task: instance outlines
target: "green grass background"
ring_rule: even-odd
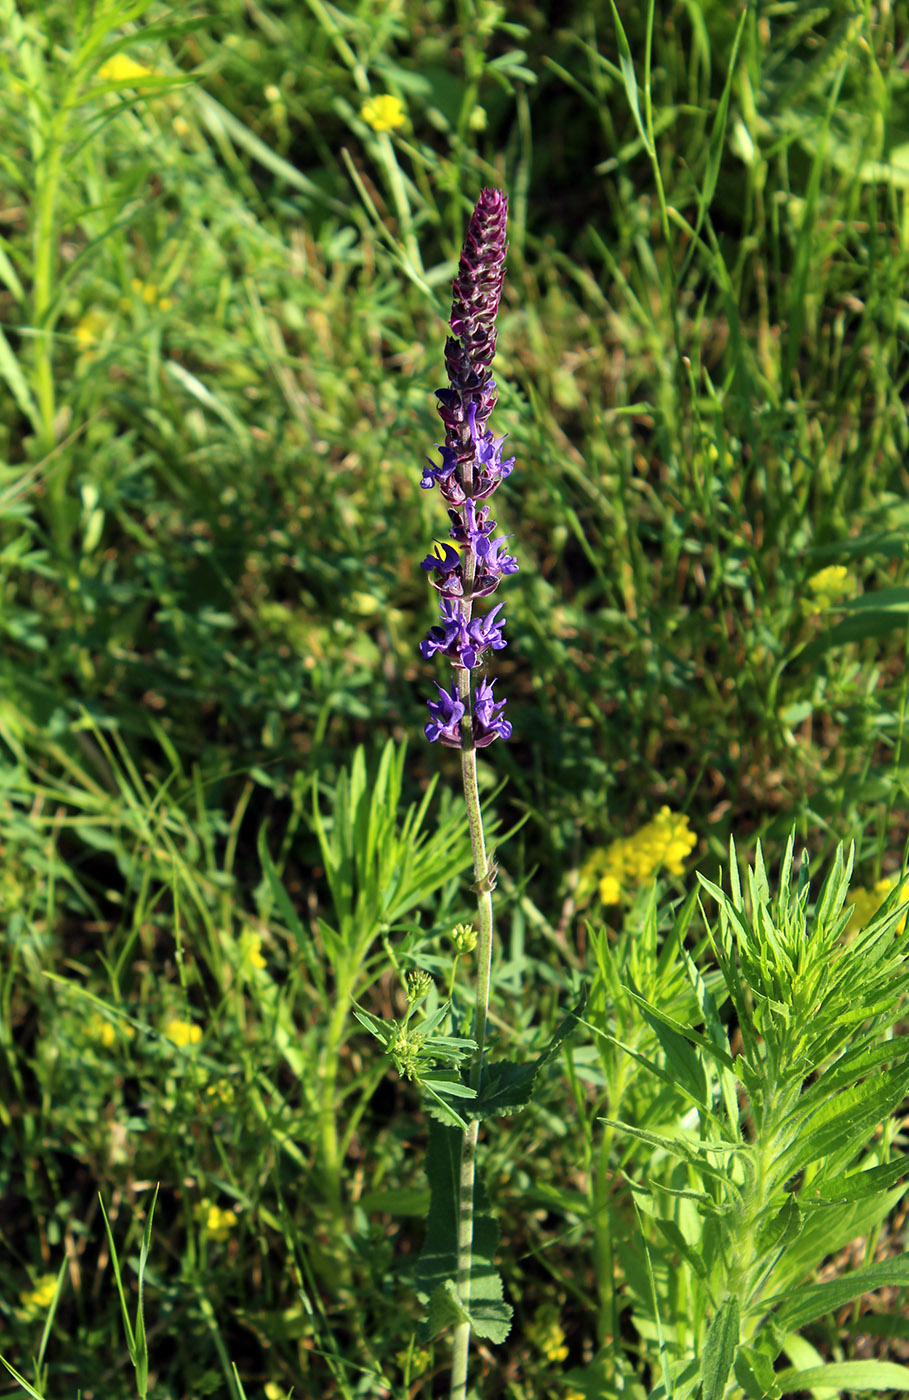
[[[471,912],[454,759],[421,739],[434,670],[416,652],[434,609],[419,561],[446,524],[436,496],[418,489],[421,461],[441,434],[431,392],[440,385],[448,292],[467,215],[482,184],[508,190],[510,250],[498,333],[496,427],[518,459],[495,512],[523,568],[507,587],[509,648],[496,661],[515,737],[489,752],[482,779],[503,831],[499,1029],[527,1048],[553,1028],[588,954],[577,876],[591,854],[668,806],[687,814],[699,841],[692,864],[714,877],[733,833],[742,854],[760,837],[772,863],[791,827],[822,864],[838,840],[855,840],[863,884],[899,869],[906,834],[904,762],[909,332],[909,29],[901,6],[848,0],[803,4],[656,3],[650,43],[644,6],[620,5],[626,48],[609,5],[589,0],[564,5],[216,0],[210,5],[2,3],[0,205],[0,854],[0,1352],[47,1394],[128,1395],[134,1386],[97,1198],[102,1193],[123,1260],[136,1260],[152,1185],[160,1185],[145,1291],[151,1365],[157,1395],[240,1395],[276,1394],[430,1396],[432,1362],[406,1357],[416,1314],[405,1280],[421,1235],[423,1129],[412,1092],[391,1080],[347,1012],[351,994],[392,1015],[400,937],[445,977],[444,931]],[[503,1214],[503,1273],[518,1315],[512,1341],[482,1361],[490,1396],[562,1396],[562,1372],[596,1355],[606,1329],[564,1088],[553,1068],[550,1104],[489,1134],[490,1173]],[[327,946],[343,915],[327,883],[315,807],[343,842],[336,784],[360,745],[372,775],[387,740],[406,745],[380,793],[393,825],[441,774],[427,817],[425,865],[391,917],[350,904],[347,963]],[[830,563],[848,566],[851,589],[839,607],[812,612],[808,579]],[[407,122],[391,134],[374,132],[359,114],[368,95],[399,96]],[[570,1363],[533,1344],[533,1319],[552,1307],[562,1321]],[[52,1327],[21,1296],[61,1271]],[[174,1018],[198,1025],[202,1040],[180,1048],[164,1033]],[[205,1200],[237,1211],[228,1231],[206,1229]],[[143,79],[104,76],[117,54],[151,70]]]

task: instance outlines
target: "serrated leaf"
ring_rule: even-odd
[[[480,1094],[470,1111],[472,1117],[481,1119],[514,1112],[523,1107],[530,1101],[536,1076],[546,1063],[553,1058],[566,1038],[576,1027],[586,1007],[587,994],[585,989],[578,1004],[561,1022],[549,1043],[536,1060],[524,1065],[518,1065],[510,1061],[498,1061],[485,1068]]]
[[[423,1338],[430,1341],[437,1333],[436,1325],[441,1317],[448,1319],[441,1324],[444,1329],[453,1318],[451,1301],[468,1314],[473,1332],[492,1341],[503,1341],[509,1330],[511,1310],[503,1301],[503,1284],[494,1262],[499,1233],[481,1177],[477,1173],[474,1190],[474,1223],[469,1306],[465,1311],[457,1295],[458,1255],[458,1194],[462,1132],[434,1121],[430,1123],[426,1165],[430,1188],[430,1201],[425,1242],[416,1269],[417,1296],[429,1307],[421,1327]],[[450,1302],[442,1302],[445,1292]]]
[[[703,1382],[703,1400],[722,1400],[735,1355],[740,1333],[740,1305],[737,1297],[731,1296],[725,1299],[711,1321],[705,1341],[701,1366]]]

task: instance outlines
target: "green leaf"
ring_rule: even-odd
[[[738,1298],[730,1296],[725,1299],[711,1321],[705,1341],[701,1365],[703,1382],[703,1400],[722,1400],[738,1343],[740,1323],[740,1306]]]
[[[421,1328],[424,1339],[430,1340],[453,1321],[469,1316],[474,1334],[496,1341],[504,1341],[510,1327],[511,1309],[503,1300],[502,1280],[495,1266],[495,1255],[499,1234],[498,1226],[490,1211],[488,1195],[478,1173],[475,1181],[473,1247],[471,1265],[469,1308],[464,1308],[457,1295],[458,1259],[457,1255],[460,1160],[462,1134],[453,1127],[430,1121],[426,1164],[431,1194],[426,1239],[416,1269],[417,1294],[428,1309]]]
[[[684,1259],[695,1274],[702,1279],[707,1279],[707,1268],[697,1250],[691,1248],[678,1226],[674,1221],[657,1216],[653,1216],[654,1223],[667,1240],[673,1249]]]
[[[654,149],[643,122],[640,110],[637,81],[631,49],[614,0],[610,0],[611,7],[616,28],[620,66],[627,99],[642,143],[649,156],[654,159]]]
[[[881,1261],[853,1271],[829,1282],[805,1286],[768,1300],[762,1307],[775,1310],[775,1319],[782,1330],[793,1331],[853,1299],[885,1286],[909,1286],[909,1254]]]
[[[485,1068],[480,1093],[475,1104],[470,1108],[471,1116],[480,1119],[514,1112],[523,1107],[530,1101],[536,1076],[546,1063],[554,1057],[563,1042],[576,1027],[586,1007],[587,994],[585,989],[576,1007],[562,1020],[549,1043],[536,1060],[524,1065],[518,1065],[510,1061],[497,1061]]]
[[[828,1204],[857,1201],[886,1190],[909,1173],[909,1165],[904,1158],[871,1168],[846,1174],[833,1181],[812,1184],[812,1188],[819,1203]],[[809,1197],[805,1204],[813,1203]]]
[[[31,1385],[4,1357],[0,1356],[0,1362],[23,1390],[34,1400],[44,1400],[44,1397],[36,1390]]]
[[[843,606],[847,615],[804,648],[800,659],[803,663],[814,660],[836,646],[882,636],[898,628],[904,629],[909,611],[909,587],[899,586],[873,592],[848,601]]]
[[[807,1389],[824,1388],[844,1391],[874,1391],[895,1390],[909,1393],[909,1368],[890,1362],[870,1360],[836,1363],[799,1370],[788,1368],[778,1373],[776,1379],[784,1395]]]
[[[749,1400],[777,1400],[781,1393],[773,1368],[772,1362],[767,1355],[750,1347],[740,1346],[735,1358],[734,1371],[737,1381]]]
[[[793,1194],[789,1194],[779,1212],[761,1226],[757,1233],[756,1242],[759,1254],[767,1256],[785,1245],[801,1232],[802,1218],[797,1197]]]
[[[843,1092],[817,1110],[800,1129],[797,1139],[774,1167],[784,1178],[832,1152],[844,1155],[852,1145],[857,1148],[865,1144],[871,1132],[903,1099],[909,1090],[909,1066],[900,1064]]]

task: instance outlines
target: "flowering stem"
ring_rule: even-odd
[[[487,425],[496,402],[496,382],[489,376],[496,345],[496,319],[502,286],[506,248],[507,197],[500,191],[484,188],[472,213],[454,283],[449,337],[444,352],[449,387],[436,391],[446,436],[439,465],[429,459],[420,484],[425,490],[437,486],[449,510],[451,544],[438,544],[422,563],[440,596],[440,620],[419,647],[425,659],[440,653],[450,662],[455,674],[447,689],[437,684],[440,699],[429,702],[430,719],[424,729],[428,739],[459,750],[478,904],[477,969],[470,1086],[478,1095],[482,1082],[491,979],[495,869],[486,852],[477,771],[477,750],[511,735],[511,724],[502,716],[506,701],[494,699],[493,682],[482,678],[473,694],[471,675],[488,652],[505,648],[500,604],[475,617],[474,601],[493,595],[503,577],[518,572],[518,561],[505,551],[506,538],[492,538],[497,524],[490,517],[489,499],[512,470],[515,459],[502,459],[503,438],[495,438]],[[469,1355],[478,1119],[473,1117],[462,1136],[457,1197],[456,1290],[465,1318],[454,1328],[450,1400],[466,1400]]]

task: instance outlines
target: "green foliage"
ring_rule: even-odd
[[[734,847],[730,850],[730,893],[700,874],[700,883],[718,907],[704,918],[723,982],[709,991],[672,930],[663,947],[682,951],[677,966],[688,982],[689,1026],[676,1010],[668,1015],[647,996],[624,988],[640,1024],[626,1027],[621,1042],[611,1029],[612,1016],[591,1024],[601,1039],[651,1068],[664,1088],[644,1095],[639,1120],[603,1119],[610,1145],[626,1140],[630,1174],[646,1243],[650,1284],[640,1290],[633,1313],[642,1338],[661,1335],[666,1390],[703,1384],[703,1395],[724,1396],[733,1369],[746,1394],[758,1394],[782,1352],[799,1362],[796,1330],[825,1313],[825,1303],[847,1302],[904,1277],[901,1261],[887,1259],[850,1272],[831,1285],[809,1281],[824,1259],[858,1235],[880,1226],[905,1193],[905,1162],[891,1155],[892,1129],[877,1133],[909,1091],[907,1038],[892,1032],[902,1013],[907,978],[899,904],[891,897],[877,918],[853,935],[846,935],[851,859],[838,848],[820,892],[812,903],[806,853],[796,868],[791,838],[777,876],[771,881],[759,846],[742,887]],[[894,1383],[889,1368],[869,1363],[855,1386],[886,1389]],[[734,1050],[724,1023],[724,1004],[731,1013],[739,1048]],[[618,1250],[624,1269],[631,1268],[630,1241],[624,1239]],[[654,1129],[671,1115],[675,1133]],[[787,1376],[797,1389],[797,1364]],[[652,959],[651,985],[659,968]]]
[[[423,1077],[463,1123],[481,1110],[486,1205],[472,1324],[485,1339],[474,1381],[482,1394],[612,1396],[904,1392],[902,1290],[900,1106],[907,1089],[901,876],[906,838],[907,283],[906,28],[899,6],[596,5],[578,0],[564,8],[389,3],[169,6],[150,0],[0,0],[0,381],[0,1324],[7,1372],[25,1392],[135,1396],[136,1282],[143,1261],[150,1394],[425,1398],[439,1388],[460,1306],[451,1287],[451,1181]],[[510,190],[510,251],[498,342],[501,419],[522,469],[499,515],[521,561],[502,678],[516,735],[481,771],[484,801],[499,819],[493,1056],[479,1104],[451,1087],[469,1035],[470,937],[452,955],[450,932],[473,916],[453,760],[419,741],[429,677],[415,650],[430,615],[417,561],[433,528],[418,465],[434,441],[447,291],[470,202],[484,182]],[[665,803],[698,833],[691,871],[603,913],[583,870],[615,838],[641,829]],[[426,1138],[443,1177],[432,1192],[437,1266],[423,1290],[441,1334],[420,1346],[411,1270],[424,1238]],[[393,1032],[409,1014],[436,1064],[399,1054],[413,1081],[391,1075]],[[407,1003],[407,973],[431,975],[451,1025]],[[382,93],[401,99],[404,125],[376,132],[362,108]],[[570,1037],[564,1014],[587,979],[590,1002]],[[97,1201],[110,1202],[120,1287]],[[159,1183],[153,1238],[138,1204]],[[831,565],[848,575],[841,592],[820,586]],[[714,885],[732,835],[737,857]]]

